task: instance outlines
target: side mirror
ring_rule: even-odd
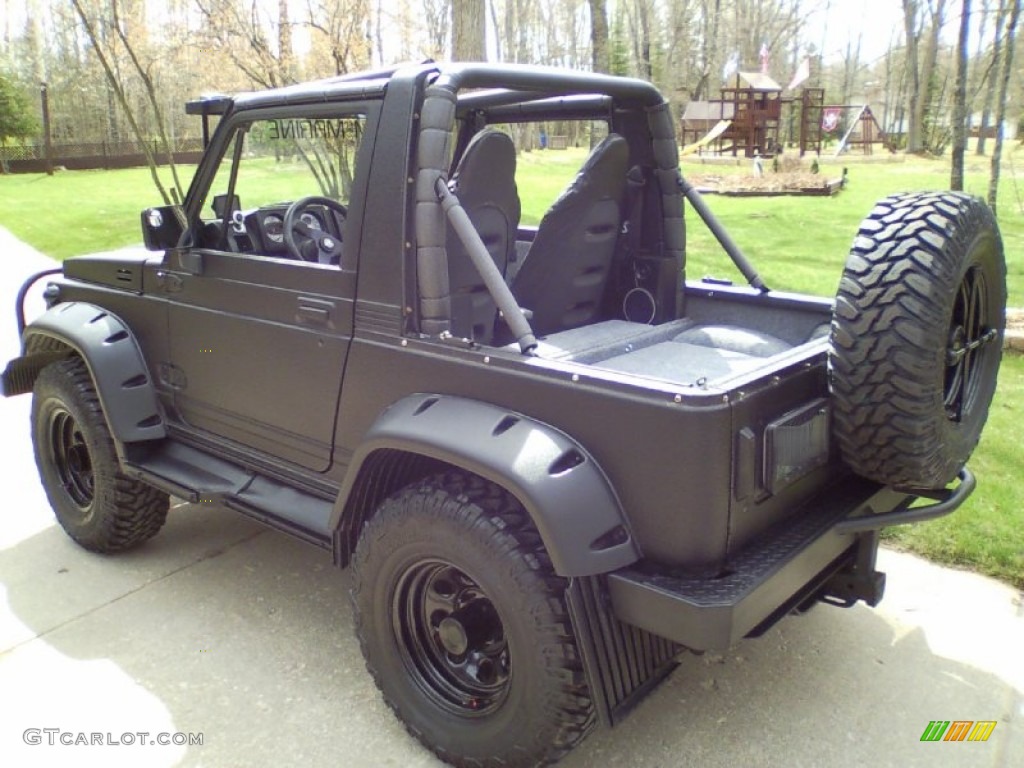
[[[149,250],[160,251],[169,249],[177,246],[183,232],[183,224],[184,216],[180,206],[169,205],[161,207],[145,209],[141,215],[142,230],[145,247]]]
[[[217,218],[222,220],[227,216],[229,219],[231,213],[241,208],[239,195],[232,195],[230,203],[226,194],[217,194],[213,199],[211,206],[214,213]]]

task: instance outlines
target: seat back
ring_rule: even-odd
[[[598,318],[621,225],[629,157],[628,144],[621,136],[612,133],[593,150],[576,178],[547,212],[540,224],[532,245],[511,286],[519,306],[532,311],[531,325],[537,335],[545,335],[589,324]]]
[[[451,179],[452,188],[499,270],[504,275],[514,250],[521,209],[515,180],[516,158],[515,148],[511,138],[496,130],[484,130],[474,136],[467,146]],[[492,341],[496,316],[496,305],[458,235],[449,224],[446,239],[451,309],[451,326],[453,335],[471,337],[478,342],[487,344]]]

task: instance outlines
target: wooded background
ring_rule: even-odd
[[[1022,116],[1023,79],[1013,53],[1022,0],[887,0],[897,24],[865,23],[870,33],[852,33],[839,48],[834,43],[853,6],[881,7],[847,0],[273,0],[0,0],[0,116],[0,145],[41,145],[41,83],[46,83],[52,141],[56,144],[116,145],[131,141],[138,151],[153,157],[197,140],[200,121],[184,115],[183,102],[204,92],[248,90],[427,58],[521,62],[634,75],[654,82],[671,102],[677,117],[689,100],[715,98],[732,63],[742,71],[760,71],[765,54],[771,74],[784,88],[804,58],[810,62],[810,78],[802,85],[826,87],[826,104],[871,104],[875,116],[909,151],[943,153],[956,139],[956,126],[981,127],[980,152],[993,151],[984,138],[1003,116],[1013,134]],[[956,108],[958,66],[961,62],[963,106]],[[827,28],[830,50],[821,51]]]

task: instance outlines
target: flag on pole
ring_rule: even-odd
[[[809,59],[805,58],[799,65],[791,81],[785,90],[793,90],[808,79],[809,79],[810,73]]]
[[[839,126],[842,112],[841,108],[834,107],[830,107],[823,110],[821,128],[824,133],[833,133]]]
[[[734,51],[726,62],[723,68],[722,77],[723,81],[727,81],[731,75],[738,71],[739,63],[739,51]]]
[[[759,53],[761,68],[761,73],[767,75],[769,72],[770,49],[768,48],[767,43],[763,42]]]

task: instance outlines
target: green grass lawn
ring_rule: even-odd
[[[112,171],[63,171],[50,176],[43,174],[0,175],[0,223],[18,237],[44,253],[58,259],[79,254],[117,248],[142,242],[140,213],[145,207],[161,205],[162,201],[152,182],[148,169],[138,168]],[[183,166],[178,169],[186,186],[195,167]]]
[[[833,296],[857,228],[878,200],[892,193],[943,189],[949,186],[949,162],[941,159],[893,157],[883,154],[865,160],[857,156],[820,160],[822,177],[839,178],[845,166],[848,170],[848,187],[835,197],[781,197],[745,198],[709,195],[704,199],[743,251],[752,260],[769,286],[773,289]],[[1008,305],[1024,307],[1024,147],[1014,145],[1007,147],[1000,193],[1000,223],[1008,265]],[[517,174],[525,224],[536,224],[579,167],[587,153],[582,148],[563,151],[520,153]],[[723,277],[742,283],[743,279],[695,213],[687,210],[687,277],[693,281],[705,276]],[[750,161],[708,164],[689,158],[682,165],[683,174],[749,174]],[[988,159],[971,156],[967,156],[967,192],[986,197],[988,181]],[[1019,185],[1009,169],[1021,166]]]
[[[834,294],[846,255],[860,222],[877,200],[893,192],[948,188],[949,162],[915,158],[890,160],[877,154],[869,163],[855,156],[821,162],[823,177],[838,177],[848,167],[848,188],[833,198],[736,198],[708,196],[708,203],[772,288],[830,296]],[[943,520],[891,529],[886,541],[941,562],[970,567],[1024,588],[1024,492],[1019,479],[1024,468],[1017,429],[1024,406],[1024,358],[1006,357],[1001,370],[999,388],[982,442],[970,464],[979,478],[979,488],[962,510]],[[52,177],[41,175],[0,175],[0,223],[44,253],[59,259],[75,254],[115,248],[140,242],[139,211],[160,201],[146,168],[114,171],[59,172]],[[534,225],[580,167],[587,152],[583,149],[521,153],[517,178],[525,223]],[[1008,145],[1000,194],[1000,220],[1008,266],[1009,305],[1024,306],[1024,214],[1020,201],[1024,194],[1024,149]],[[694,280],[706,275],[743,280],[696,217],[687,211],[688,277]],[[988,161],[968,156],[968,192],[986,195]],[[686,160],[683,173],[748,173],[748,164],[705,166],[698,160]],[[183,180],[190,177],[192,168],[182,168]],[[1014,174],[1021,167],[1019,188]]]
[[[761,273],[771,288],[833,296],[847,255],[859,224],[879,199],[896,192],[944,189],[949,185],[949,161],[898,157],[899,162],[883,162],[877,154],[872,162],[859,161],[857,157],[821,161],[821,174],[827,178],[840,178],[843,166],[848,168],[848,185],[834,197],[785,197],[743,198],[707,195],[708,205]],[[1018,203],[1014,181],[1006,174],[1000,186],[999,219],[1008,266],[1007,282],[1009,306],[1024,306],[1024,213]],[[691,280],[710,275],[742,281],[742,277],[721,254],[720,247],[695,215],[687,215],[688,241],[687,275]],[[988,162],[979,163],[969,159],[966,192],[986,197]],[[730,169],[685,163],[683,173],[719,173]],[[1020,195],[1024,195],[1024,149],[1014,153],[1013,159],[1022,166]],[[737,171],[747,173],[746,161]]]
[[[970,568],[1002,579],[1020,588],[1024,588],[1024,486],[1021,482],[1021,471],[1024,466],[1018,429],[1024,413],[1024,357],[1006,354],[1002,362],[998,388],[981,442],[969,464],[978,479],[978,488],[961,509],[949,516],[925,523],[888,529],[882,536],[887,543],[925,555],[935,561]]]

